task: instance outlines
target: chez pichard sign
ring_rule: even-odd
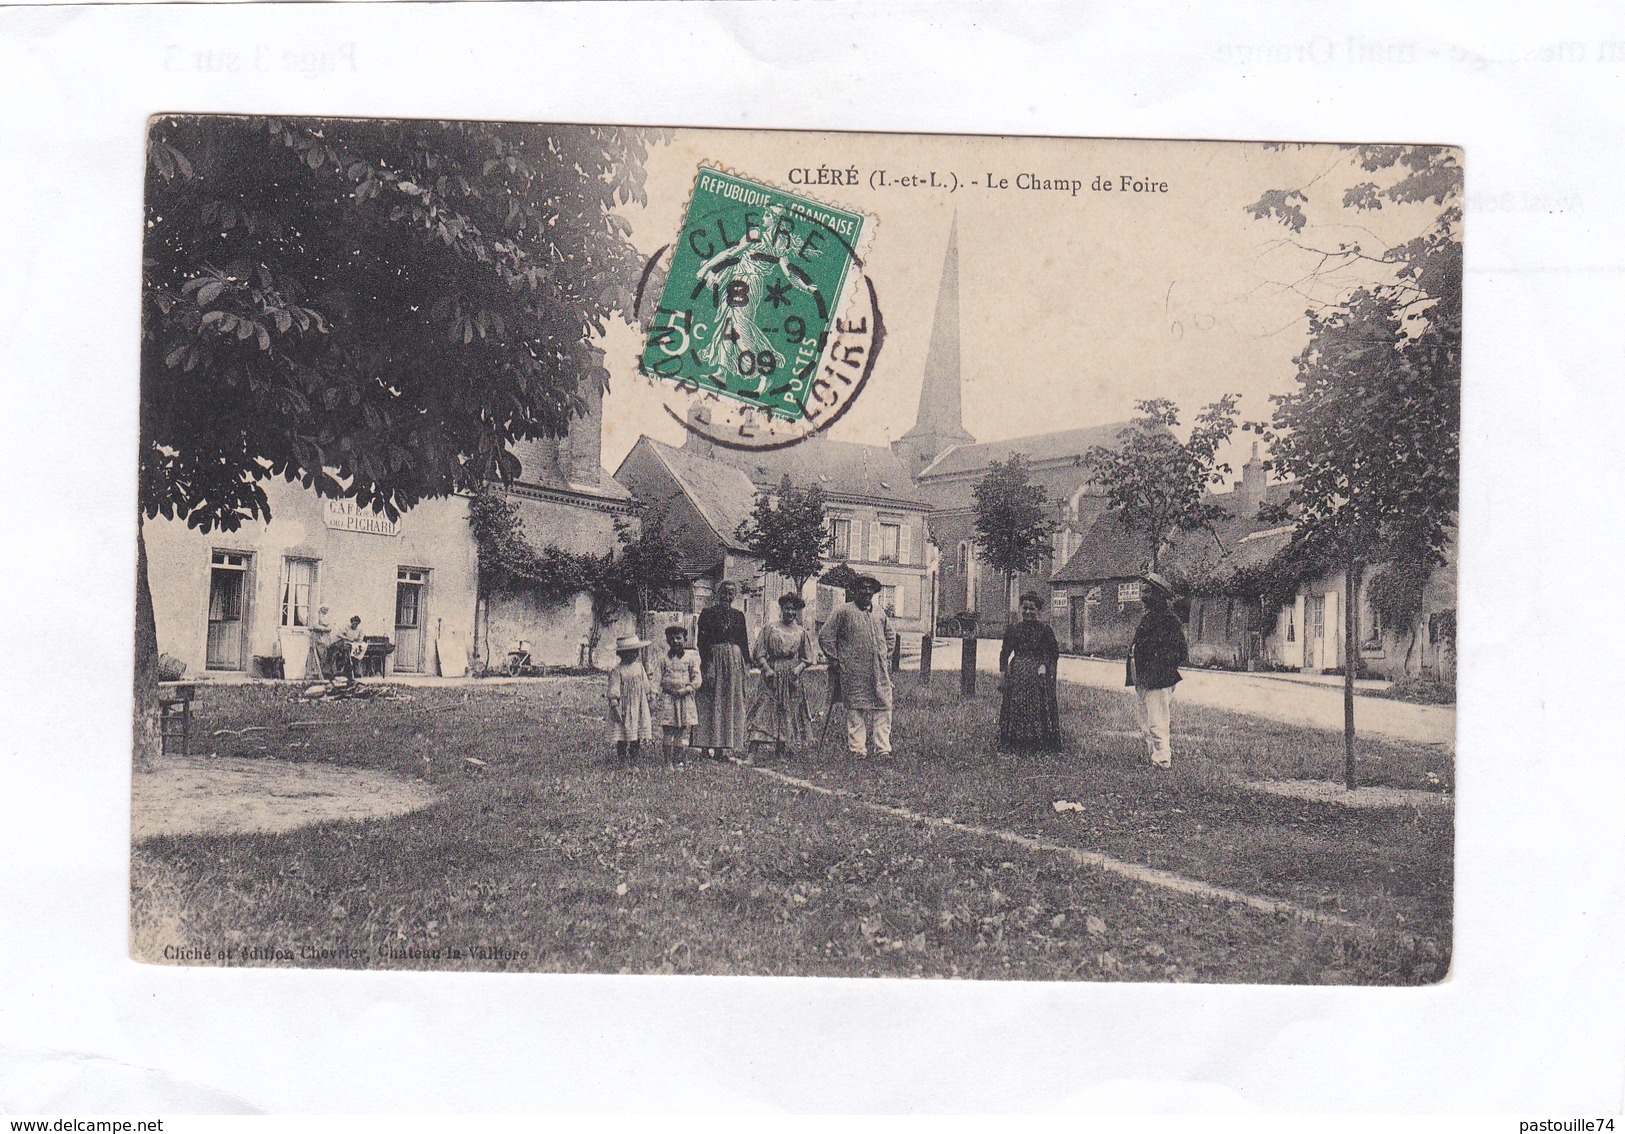
[[[369,508],[359,508],[353,500],[327,499],[325,503],[325,525],[334,530],[393,536],[399,536],[400,525],[398,520],[391,520],[383,514],[374,512]]]

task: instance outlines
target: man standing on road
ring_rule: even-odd
[[[1171,703],[1174,687],[1181,679],[1177,668],[1188,659],[1188,648],[1182,626],[1170,607],[1173,591],[1166,578],[1151,571],[1141,579],[1141,600],[1145,612],[1136,630],[1127,666],[1127,685],[1135,687],[1138,716],[1151,763],[1156,768],[1171,769],[1170,726]]]
[[[819,641],[824,654],[833,661],[838,671],[842,702],[845,706],[849,754],[864,758],[871,738],[877,755],[891,755],[890,733],[893,699],[893,687],[889,667],[893,634],[885,613],[874,608],[873,597],[883,589],[874,577],[865,575],[853,580],[847,591],[847,600],[820,630]]]

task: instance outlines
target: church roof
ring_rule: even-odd
[[[990,464],[1007,460],[1013,454],[1022,453],[1030,463],[1077,459],[1097,445],[1115,448],[1119,432],[1129,425],[1127,421],[1003,440],[956,446],[945,451],[919,473],[920,481],[984,473]]]

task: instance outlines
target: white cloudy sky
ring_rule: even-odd
[[[913,425],[951,219],[958,214],[964,414],[967,428],[981,441],[1126,419],[1138,397],[1171,396],[1191,418],[1197,408],[1227,392],[1240,393],[1245,417],[1267,417],[1269,394],[1291,388],[1293,355],[1303,346],[1305,294],[1286,286],[1313,267],[1313,258],[1280,242],[1286,230],[1243,211],[1267,189],[1309,186],[1312,201],[1338,202],[1344,187],[1365,177],[1331,145],[1273,150],[1260,144],[685,130],[654,151],[648,164],[649,206],[625,210],[637,247],[649,254],[675,238],[699,162],[718,163],[749,177],[785,186],[795,167],[857,167],[861,185],[813,189],[815,195],[876,217],[867,264],[889,329],[884,351],[867,391],[831,434],[838,439],[885,444]],[[605,409],[605,465],[612,470],[641,433],[679,443],[682,429],[659,412],[660,392],[635,374],[638,333],[619,325],[606,338],[613,388]],[[1354,239],[1395,241],[1422,232],[1430,218],[1423,208],[1358,215],[1323,206],[1299,240],[1324,248]],[[959,178],[959,191],[869,186],[875,170]],[[1093,192],[1086,187],[1098,174],[1114,181],[1125,174],[1168,184],[1167,193]],[[1016,190],[1021,173],[1084,181],[1080,194]],[[963,184],[991,174],[1013,186],[999,191]]]

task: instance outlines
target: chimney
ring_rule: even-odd
[[[1242,468],[1242,476],[1235,489],[1236,496],[1237,514],[1248,521],[1254,519],[1264,501],[1268,477],[1263,462],[1260,458],[1258,441],[1253,441],[1250,458]]]
[[[682,446],[683,450],[708,458],[713,457],[715,453],[715,444],[694,429],[688,429]],[[703,430],[707,430],[712,421],[710,406],[701,401],[695,401],[686,413],[689,424]]]
[[[590,375],[582,380],[585,404],[584,413],[571,421],[568,434],[558,441],[558,472],[569,483],[596,486],[602,478],[602,411],[603,389],[601,381],[595,376]]]

